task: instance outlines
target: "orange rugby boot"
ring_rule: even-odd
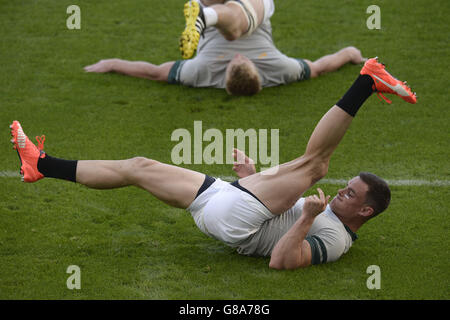
[[[381,100],[382,97],[386,102],[391,103],[391,101],[385,97],[382,93],[386,93],[393,94],[397,95],[405,101],[409,103],[415,104],[417,101],[417,97],[416,93],[413,93],[410,88],[406,83],[399,80],[394,77],[385,70],[385,65],[379,62],[377,57],[368,59],[361,70],[360,74],[363,75],[365,74],[371,76],[374,82],[373,90],[377,92],[377,94]]]
[[[44,146],[45,136],[38,137],[37,135],[36,139],[38,142],[38,146],[32,143],[23,131],[22,127],[18,121],[14,121],[10,126],[11,134],[12,138],[11,142],[14,146],[13,148],[17,151],[19,158],[21,162],[20,173],[22,177],[22,181],[27,182],[34,182],[39,180],[44,177],[38,170],[37,165],[39,158],[44,158],[46,155],[43,150]]]

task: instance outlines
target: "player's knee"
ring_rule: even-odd
[[[226,40],[231,41],[237,40],[242,34],[242,33],[239,29],[235,28],[231,28],[221,33]]]
[[[127,183],[139,186],[142,182],[144,178],[145,181],[148,171],[153,169],[153,167],[159,163],[158,161],[143,157],[136,157],[126,160],[124,167],[124,178],[127,182]]]
[[[129,159],[130,167],[132,169],[141,170],[155,165],[160,162],[155,160],[144,157],[135,157],[131,159]]]
[[[224,34],[225,39],[229,41],[233,41],[239,38],[238,34],[236,33],[229,33],[225,35]]]
[[[135,157],[133,158],[128,160],[127,173],[128,171],[128,178],[133,180],[129,182],[135,183],[140,179],[138,178],[145,176],[145,173],[159,163],[158,161],[144,157]]]
[[[233,5],[227,5],[227,8],[225,16],[226,23],[222,26],[217,25],[223,36],[226,40],[231,41],[236,40],[241,37],[246,30],[247,24],[245,16],[241,13],[241,9],[237,6]]]

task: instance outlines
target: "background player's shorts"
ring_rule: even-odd
[[[275,217],[264,205],[253,196],[230,184],[217,178],[216,181],[196,198],[187,209],[191,214],[196,224],[201,231],[207,235],[217,239],[232,247],[237,247],[241,243],[259,230],[264,222]]]

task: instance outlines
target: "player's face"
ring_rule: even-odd
[[[337,214],[341,216],[352,216],[359,213],[363,208],[367,206],[366,201],[366,194],[368,190],[368,185],[364,182],[358,177],[355,177],[348,182],[347,186],[339,190],[337,194],[330,203],[331,210]]]

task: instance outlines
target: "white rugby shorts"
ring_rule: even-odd
[[[250,194],[220,179],[216,179],[216,181],[196,198],[187,209],[191,214],[196,224],[201,231],[207,235],[217,239],[232,247],[236,247],[250,236],[258,231],[264,222],[275,217],[263,204]]]

